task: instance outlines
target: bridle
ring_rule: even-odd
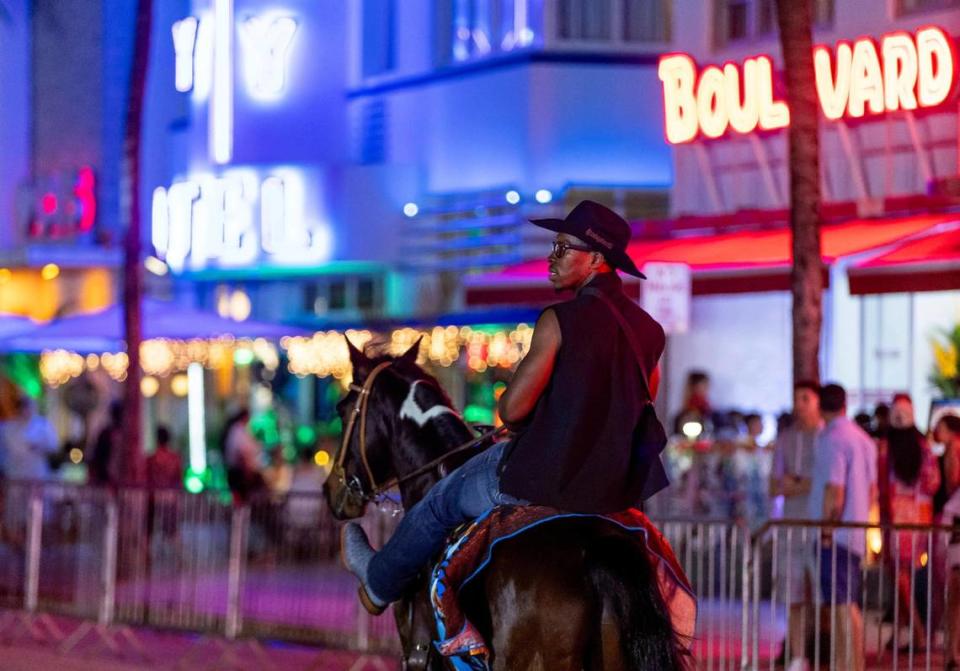
[[[379,499],[385,492],[398,485],[413,478],[433,470],[454,455],[472,448],[506,430],[504,426],[490,430],[418,468],[401,476],[392,478],[381,484],[377,482],[367,456],[366,429],[367,408],[373,385],[378,375],[393,364],[390,360],[377,365],[366,378],[362,386],[351,383],[348,388],[358,394],[350,412],[339,449],[330,474],[340,485],[333,506],[335,510],[340,511],[349,504],[362,508],[369,502]],[[371,489],[368,493],[365,489],[363,483],[357,475],[347,478],[344,466],[345,459],[354,430],[359,422],[359,449],[362,463]]]

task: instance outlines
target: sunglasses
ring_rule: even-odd
[[[554,240],[552,243],[552,256],[559,259],[563,257],[567,250],[573,250],[589,252],[596,251],[592,248],[585,245],[577,245],[558,240]]]

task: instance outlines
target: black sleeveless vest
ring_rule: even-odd
[[[600,299],[581,293],[571,300],[552,306],[560,325],[562,341],[551,378],[526,425],[508,447],[501,463],[500,486],[504,493],[539,504],[574,512],[595,513],[615,512],[639,504],[644,482],[637,482],[639,470],[646,474],[650,469],[638,469],[631,462],[634,434],[643,406],[649,400],[633,350],[609,308]],[[600,274],[587,285],[604,292],[614,300],[638,338],[645,356],[644,367],[649,380],[664,349],[665,335],[661,325],[623,293],[621,279],[613,272]]]

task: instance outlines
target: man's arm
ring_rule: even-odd
[[[536,325],[532,338],[530,349],[519,365],[507,388],[499,400],[498,407],[500,418],[508,428],[514,429],[530,415],[547,385],[552,374],[556,356],[561,343],[561,331],[555,312],[551,309],[546,309],[541,315]]]
[[[841,485],[830,483],[825,486],[823,505],[823,517],[824,521],[832,522],[839,521],[842,514],[845,498],[845,487]]]

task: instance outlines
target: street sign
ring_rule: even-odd
[[[643,271],[647,278],[641,285],[642,289],[641,302],[642,307],[661,324],[667,334],[679,334],[687,332],[689,328],[691,304],[691,272],[688,265],[680,263],[649,262],[643,266]]]

